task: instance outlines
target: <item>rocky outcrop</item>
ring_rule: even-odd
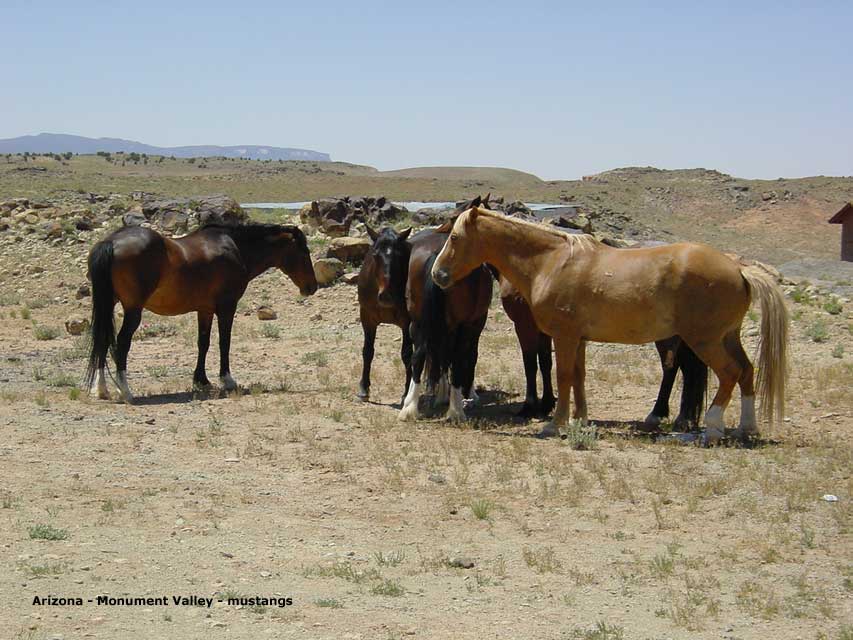
[[[299,213],[302,222],[318,229],[327,235],[334,237],[340,237],[348,235],[354,222],[359,221],[368,223],[377,226],[394,220],[408,213],[405,208],[394,204],[384,197],[375,198],[367,196],[361,197],[346,196],[341,198],[326,198],[313,201],[303,206]]]
[[[343,262],[335,258],[320,258],[315,261],[313,265],[317,282],[321,286],[327,286],[331,284],[341,276],[344,272],[344,267]]]
[[[142,200],[141,213],[147,222],[167,232],[174,233],[186,232],[198,227],[213,223],[218,224],[241,224],[249,217],[234,199],[221,194],[191,198],[169,199],[156,199],[150,198]],[[138,216],[134,216],[129,222],[134,223],[139,220]]]

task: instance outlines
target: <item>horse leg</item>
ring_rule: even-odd
[[[572,387],[574,399],[574,410],[572,418],[580,421],[585,425],[587,421],[588,413],[585,390],[585,363],[586,341],[581,340],[577,348],[577,351],[574,368],[574,375]]]
[[[479,395],[477,394],[474,382],[476,365],[479,357],[479,341],[484,325],[477,327],[473,330],[471,344],[465,363],[464,376],[462,382],[462,390],[464,398],[463,405],[467,408],[478,405],[480,401]]]
[[[413,345],[411,337],[406,329],[404,327],[402,335],[401,358],[405,368],[406,374],[406,381],[402,398],[404,398],[408,390],[412,376],[412,365]],[[369,387],[369,378],[368,380],[368,389]]]
[[[210,335],[213,318],[213,314],[199,311],[197,314],[198,326],[198,349],[197,364],[193,376],[193,383],[195,387],[207,388],[211,385],[206,375],[205,364],[210,342]]]
[[[551,421],[547,423],[537,437],[542,438],[559,435],[559,427],[565,424],[569,416],[569,401],[575,375],[575,364],[578,354],[580,339],[576,336],[554,338],[556,357],[558,393],[556,408]]]
[[[237,383],[230,374],[230,354],[231,334],[234,316],[236,311],[236,303],[229,303],[220,306],[216,311],[219,334],[220,360],[220,384],[225,391],[231,391],[237,389]]]
[[[538,339],[538,356],[539,368],[542,376],[543,390],[539,408],[540,414],[546,416],[552,411],[556,403],[553,391],[552,382],[552,338],[546,334],[540,332]]]
[[[537,352],[539,345],[539,333],[528,313],[514,321],[514,328],[521,348],[526,382],[526,391],[524,403],[517,415],[524,417],[532,417],[538,414],[539,402],[537,388]]]
[[[445,404],[450,401],[450,384],[448,378],[448,374],[444,372],[434,387],[434,406]]]
[[[476,345],[473,338],[474,333],[471,328],[463,325],[457,328],[454,349],[452,356],[450,371],[450,391],[449,406],[445,418],[449,421],[464,421],[466,417],[464,407],[463,389],[473,381],[473,369],[477,354]]]
[[[415,420],[419,417],[418,408],[419,400],[422,393],[421,383],[421,379],[427,355],[427,348],[425,339],[414,322],[411,323],[411,335],[414,346],[414,350],[412,358],[412,375],[408,391],[403,401],[402,407],[399,414],[399,419],[403,421],[411,421]]]
[[[738,330],[727,335],[725,339],[725,345],[728,352],[738,363],[742,369],[738,382],[741,394],[741,413],[739,425],[736,433],[742,440],[757,432],[757,424],[755,410],[754,372],[753,366],[743,348],[740,338],[740,331]]]
[[[116,352],[115,356],[116,364],[116,383],[119,389],[121,395],[125,402],[132,403],[134,399],[127,381],[127,358],[130,348],[133,335],[141,322],[142,308],[124,309],[124,319],[116,341]]]
[[[652,410],[644,421],[644,426],[652,428],[657,427],[663,419],[669,416],[669,401],[678,370],[675,360],[680,339],[676,338],[657,341],[655,345],[659,354],[662,370],[662,378],[656,402]]]
[[[704,419],[705,432],[704,443],[708,445],[716,444],[724,435],[724,412],[730,400],[735,385],[741,377],[743,371],[742,367],[738,362],[728,351],[724,343],[724,338],[713,342],[700,343],[695,346],[691,346],[697,354],[715,373],[720,384],[711,404],[706,413]]]
[[[367,323],[363,317],[361,321],[364,337],[362,356],[363,361],[362,374],[357,395],[360,400],[365,401],[369,399],[370,379],[370,375],[371,367],[375,352],[374,348],[377,328],[376,325]]]
[[[676,364],[682,375],[683,385],[679,413],[674,423],[677,428],[682,429],[698,423],[705,400],[707,387],[708,371],[707,365],[701,361],[688,345],[682,342],[676,353]]]

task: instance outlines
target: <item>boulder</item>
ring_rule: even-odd
[[[373,244],[367,238],[349,237],[339,237],[332,240],[326,252],[326,257],[335,258],[344,262],[358,263],[362,262]]]
[[[261,321],[273,320],[277,319],[277,313],[270,307],[266,305],[261,305],[257,310],[257,316]]]
[[[65,322],[65,326],[66,330],[70,335],[77,336],[81,335],[88,330],[90,323],[88,319],[80,316],[70,316]]]
[[[317,282],[321,286],[327,286],[331,284],[343,274],[344,270],[343,262],[335,258],[319,258],[314,263],[314,269]]]
[[[154,225],[170,232],[182,232],[209,224],[241,224],[247,219],[247,215],[235,200],[226,195],[218,194],[191,198],[165,199],[151,199],[143,200],[141,211],[145,219]]]
[[[503,207],[504,212],[508,215],[524,218],[528,218],[533,216],[533,212],[521,201],[515,201]]]
[[[147,221],[146,216],[140,211],[130,211],[122,216],[122,221],[125,226],[139,226],[143,223]]]

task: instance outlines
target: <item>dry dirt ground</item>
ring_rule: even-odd
[[[130,355],[130,380],[139,402],[133,406],[87,398],[76,389],[83,369],[83,340],[66,335],[61,322],[72,313],[87,315],[89,299],[75,300],[88,246],[51,247],[40,244],[3,247],[0,253],[0,499],[0,628],[3,639],[76,638],[583,638],[595,640],[681,638],[853,638],[853,334],[852,304],[833,315],[800,290],[794,294],[789,419],[754,446],[706,449],[655,442],[631,429],[649,410],[657,390],[658,364],[653,347],[591,346],[588,358],[590,409],[598,431],[593,450],[575,450],[572,439],[536,441],[539,423],[513,419],[524,387],[521,360],[510,323],[495,303],[483,338],[477,376],[483,401],[464,426],[433,419],[401,425],[395,406],[403,386],[398,329],[383,326],[378,339],[371,404],[355,401],[361,345],[355,289],[342,283],[303,300],[285,276],[270,272],[251,284],[235,324],[232,364],[243,393],[201,399],[188,393],[195,356],[195,318],[161,318],[146,314]],[[213,606],[100,606],[84,602],[103,594],[114,597],[213,596]],[[230,606],[217,599],[237,596],[292,597],[290,606]],[[33,606],[33,597],[83,597],[84,606]],[[273,305],[279,319],[261,323],[252,312],[261,302]],[[751,318],[743,329],[752,348],[756,324]],[[214,348],[208,363],[212,380],[219,367]],[[726,416],[734,424],[739,410],[735,403]]]

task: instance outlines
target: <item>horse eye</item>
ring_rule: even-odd
[[[453,232],[450,236],[450,239],[453,241],[458,240],[458,234],[454,233]]]

